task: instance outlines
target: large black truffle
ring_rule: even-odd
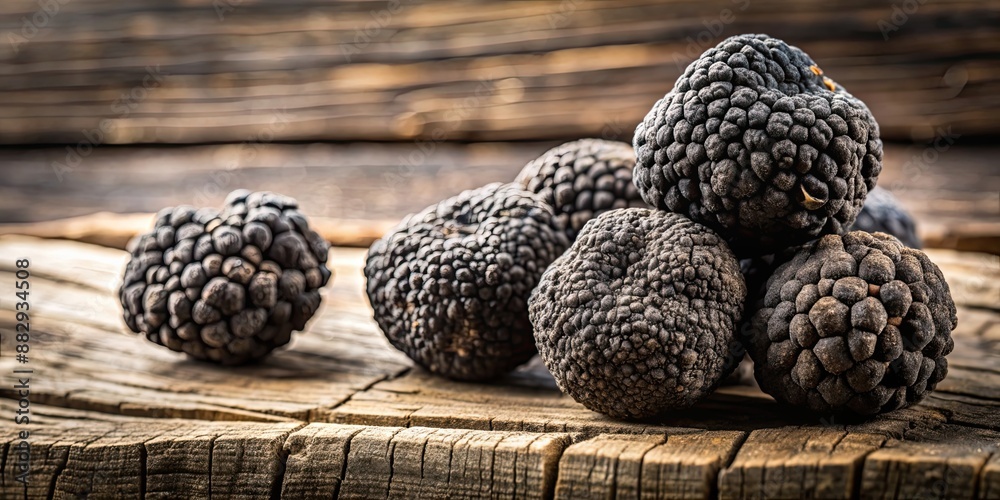
[[[746,291],[737,260],[724,241],[711,230],[680,215],[639,208],[608,211],[586,225],[571,248],[549,267],[531,298],[528,306],[540,355],[562,390],[592,410],[617,418],[638,419],[689,406],[710,393],[741,360],[742,350],[730,351],[739,342],[734,329],[741,314]]]
[[[548,151],[525,166],[514,182],[529,191],[539,194],[553,208],[571,243],[587,221],[608,210],[632,207],[647,207],[634,184],[632,177],[635,164],[635,155],[631,145],[622,142],[597,139],[583,139],[563,144]]]
[[[374,318],[392,345],[429,371],[452,378],[466,380],[488,379],[505,373],[530,359],[536,353],[527,311],[527,299],[544,270],[569,244],[550,207],[533,194],[512,185],[491,184],[478,189],[467,191],[406,218],[395,228],[370,247],[366,263],[367,293],[374,311]]]
[[[765,254],[827,234],[838,233],[854,222],[868,191],[874,187],[881,170],[882,150],[878,126],[867,107],[824,74],[802,50],[765,35],[738,35],[725,40],[689,65],[670,92],[658,101],[636,129],[633,143],[637,156],[635,183],[649,205],[683,214],[717,230],[740,256]]]
[[[780,401],[821,413],[868,416],[901,408],[919,401],[947,375],[946,355],[954,348],[950,333],[957,324],[956,308],[941,272],[921,251],[906,247],[888,234],[856,231],[842,235],[828,235],[805,247],[789,261],[779,267],[767,283],[766,295],[752,316],[750,337],[745,342],[755,365],[755,376],[762,389]]]
[[[921,248],[922,244],[917,232],[916,223],[911,215],[887,189],[876,187],[869,192],[862,209],[850,230],[859,230],[869,232],[883,232],[896,237],[904,244],[912,248]]]
[[[309,228],[294,199],[273,193],[238,190],[229,195],[222,210],[181,206],[164,209],[158,213],[153,230],[133,240],[131,254],[119,292],[126,324],[132,331],[145,335],[148,340],[199,359],[231,365],[255,360],[288,343],[293,330],[301,330],[320,305],[319,290],[332,276],[326,265],[329,246],[318,234]]]

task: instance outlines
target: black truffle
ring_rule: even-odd
[[[369,248],[365,271],[368,297],[374,310],[374,318],[392,345],[429,371],[452,378],[466,380],[488,379],[505,373],[530,359],[536,353],[527,311],[527,299],[544,270],[569,244],[551,208],[536,196],[513,185],[491,184],[478,189],[467,191],[408,217]]]
[[[539,194],[555,211],[557,217],[564,226],[569,242],[573,241],[586,222],[608,210],[632,207],[647,207],[633,183],[632,174],[635,163],[635,155],[631,146],[626,143],[596,139],[583,139],[563,144],[548,151],[525,166],[514,182],[527,190]]]
[[[731,348],[739,343],[734,329],[741,313],[746,290],[736,258],[721,238],[709,229],[682,216],[648,209],[634,208],[608,211],[586,225],[571,248],[548,268],[528,304],[539,353],[561,389],[588,408],[616,418],[638,419],[689,406],[709,394],[738,363],[743,354],[731,355]]]
[[[327,242],[309,228],[294,199],[272,193],[238,190],[229,195],[222,210],[181,206],[164,209],[158,213],[153,230],[133,240],[131,254],[119,292],[126,324],[132,331],[145,335],[148,340],[199,359],[230,365],[253,361],[288,343],[292,330],[301,330],[320,305],[319,289],[327,283],[331,275],[325,264],[329,248]]]
[[[878,126],[867,107],[824,74],[802,50],[765,35],[738,35],[725,40],[688,66],[671,91],[658,101],[636,129],[633,143],[638,157],[634,175],[640,193],[651,206],[683,214],[720,232],[739,256],[759,255],[808,241],[820,235],[837,233],[854,222],[868,191],[874,187],[881,170],[882,150]]]
[[[766,295],[753,314],[747,348],[755,364],[755,376],[761,388],[779,401],[826,414],[866,416],[901,408],[920,401],[947,373],[946,355],[954,348],[950,333],[957,324],[956,309],[941,271],[920,251],[906,247],[888,234],[856,231],[842,235],[828,235],[804,247],[794,258],[779,267],[767,282]]]
[[[921,248],[922,244],[916,230],[916,223],[910,214],[888,190],[878,187],[869,192],[862,209],[850,230],[859,230],[869,232],[881,232],[889,234],[899,239],[903,244],[912,248]]]

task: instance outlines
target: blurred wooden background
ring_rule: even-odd
[[[176,203],[217,204],[229,190],[241,187],[281,191],[300,199],[306,212],[343,234],[342,242],[361,244],[403,215],[465,189],[494,181],[509,181],[524,163],[560,141],[596,136],[630,142],[634,127],[692,59],[727,36],[750,32],[771,33],[805,49],[831,76],[871,106],[888,144],[882,185],[891,188],[916,215],[932,245],[1000,253],[1000,148],[991,144],[1000,134],[1000,7],[995,0],[857,0],[788,2],[777,0],[658,1],[640,0],[368,1],[270,0],[6,0],[0,4],[0,212],[0,231],[56,235],[88,233],[113,246],[146,223],[149,213]],[[47,226],[20,226],[102,211],[142,216]]]
[[[806,50],[828,74],[870,105],[887,139],[931,138],[936,127],[946,127],[963,136],[996,134],[1000,124],[1000,7],[995,0],[806,0],[673,0],[436,1],[386,0],[335,2],[312,0],[5,0],[0,7],[0,143],[76,143],[84,130],[101,129],[104,144],[237,142],[262,135],[280,141],[351,140],[528,140],[578,138],[632,128],[667,90],[687,63],[726,36],[756,31],[780,37]]]

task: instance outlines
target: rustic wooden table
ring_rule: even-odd
[[[458,383],[430,376],[389,346],[374,323],[363,290],[363,249],[334,248],[330,255],[336,278],[324,290],[323,308],[291,345],[257,366],[226,368],[188,360],[128,333],[121,320],[115,289],[127,256],[123,251],[70,241],[0,236],[0,284],[14,282],[14,255],[31,257],[31,348],[27,365],[16,365],[13,355],[14,301],[1,297],[0,424],[4,431],[2,498],[173,498],[178,496],[227,498],[520,497],[545,498],[929,497],[1000,498],[1000,263],[997,256],[930,249],[931,258],[942,267],[960,308],[949,375],[922,404],[856,425],[790,413],[751,385],[726,386],[696,408],[647,423],[624,423],[600,416],[561,394],[538,360],[493,384]],[[12,369],[30,367],[30,425],[20,427],[11,420],[19,405]],[[27,487],[13,480],[18,463],[15,432],[30,429],[30,477]]]
[[[1000,132],[996,1],[915,2],[733,0],[729,2],[618,0],[388,2],[89,0],[52,12],[28,2],[0,2],[0,138],[0,399],[0,498],[172,498],[453,497],[632,498],[965,497],[1000,498],[1000,177],[997,146],[975,143]],[[322,235],[342,246],[365,246],[402,216],[467,188],[513,177],[523,164],[567,137],[595,136],[630,141],[635,125],[712,36],[763,32],[796,41],[842,84],[871,105],[886,140],[931,142],[910,147],[887,143],[881,186],[891,188],[920,221],[924,240],[945,272],[961,310],[949,377],[922,404],[856,426],[788,412],[752,385],[727,386],[692,410],[641,424],[616,422],[589,411],[561,394],[538,360],[493,384],[464,384],[429,376],[388,345],[370,317],[360,270],[364,250],[338,247],[330,255],[336,274],[319,313],[291,345],[256,367],[226,368],[191,361],[129,334],[122,321],[115,292],[126,255],[120,249],[161,207],[180,203],[217,204],[233,188],[267,189],[296,196]],[[31,348],[24,366],[15,362],[14,258],[31,258]],[[30,429],[30,477],[26,486],[14,480],[20,463],[17,432]],[[30,395],[21,399],[13,369],[30,369]],[[31,410],[28,426],[15,424],[16,411]],[[11,233],[78,240],[39,240]],[[314,144],[289,141],[374,141]]]

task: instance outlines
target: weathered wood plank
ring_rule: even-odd
[[[320,498],[425,497],[476,498],[485,497],[545,498],[551,495],[557,479],[559,459],[570,440],[568,435],[421,428],[361,427],[332,424],[262,423],[223,423],[193,420],[147,419],[72,422],[87,413],[58,410],[61,417],[49,418],[32,427],[29,497],[174,498],[179,494],[192,498]],[[0,483],[3,498],[12,498],[22,490],[11,480]],[[12,478],[15,458],[4,461],[4,478]],[[7,431],[17,427],[4,421],[0,426]],[[0,402],[5,411],[13,408],[10,403]],[[4,446],[16,442],[8,438]]]
[[[119,492],[135,497],[172,498],[178,490],[222,496],[347,497],[478,496],[599,496],[689,498],[761,496],[793,497],[910,496],[929,493],[970,496],[994,491],[998,472],[995,458],[1000,441],[1000,354],[984,346],[1000,315],[980,294],[963,293],[968,283],[954,276],[990,275],[993,257],[939,252],[943,269],[962,307],[948,376],[922,404],[859,424],[826,423],[779,406],[753,386],[725,387],[695,408],[642,423],[616,422],[589,411],[560,393],[538,360],[491,384],[458,383],[419,371],[388,345],[368,315],[360,269],[363,250],[334,249],[330,255],[336,281],[324,291],[324,309],[293,345],[259,366],[227,369],[190,361],[124,333],[113,294],[123,252],[74,242],[0,237],[0,256],[32,251],[32,366],[39,375],[32,382],[33,439],[32,495],[105,496]],[[4,353],[10,346],[11,306],[0,300],[0,327]],[[10,414],[17,403],[10,389],[0,389],[0,413]],[[0,281],[13,281],[10,258],[0,259]],[[14,482],[0,483],[3,497],[21,493]],[[8,372],[14,361],[0,356],[0,372]],[[6,459],[3,473],[9,478],[15,462]],[[11,431],[17,427],[5,419],[0,427]],[[10,437],[4,447],[10,458]]]
[[[284,192],[297,198],[319,232],[336,245],[366,246],[406,215],[467,189],[498,181],[511,181],[524,164],[555,144],[550,142],[461,144],[434,142],[384,144],[315,144],[299,145],[261,144],[248,151],[237,145],[198,146],[174,148],[99,148],[69,171],[55,170],[53,164],[64,160],[66,151],[58,148],[0,150],[0,161],[5,167],[5,182],[0,188],[0,234],[26,234],[44,237],[66,238],[123,248],[131,236],[149,229],[149,217],[163,207],[184,204],[219,205],[227,192],[240,187]],[[880,185],[890,188],[913,213],[926,246],[1000,254],[1000,174],[991,160],[998,154],[997,147],[971,145],[958,140],[945,150],[887,144]],[[623,125],[617,139],[631,141],[631,125]],[[934,152],[933,163],[923,159],[924,151]],[[20,223],[49,221],[41,225]]]
[[[873,452],[866,458],[861,481],[860,497],[865,498],[976,498],[986,498],[981,489],[984,469],[987,462],[1000,448],[1000,433],[952,426],[946,426],[933,431],[917,431],[914,440],[889,442],[884,448]]]
[[[719,471],[729,463],[746,438],[746,432],[728,431],[711,431],[703,433],[695,433],[669,436],[666,442],[653,448],[642,458],[641,485],[642,498],[668,499],[681,498],[711,498],[717,491],[716,481]]]
[[[886,441],[883,435],[848,431],[841,428],[812,426],[799,428],[763,429],[751,432],[730,466],[723,470],[719,477],[719,498],[850,498],[854,496],[855,474],[867,454],[879,448]]]
[[[66,467],[72,450],[82,448],[99,439],[110,431],[108,427],[88,423],[70,427],[54,433],[47,433],[43,431],[34,431],[29,442],[31,447],[29,464],[30,468],[26,485],[13,480],[16,474],[17,458],[14,447],[19,443],[19,439],[14,439],[14,432],[21,429],[14,429],[5,440],[7,459],[4,463],[3,477],[7,478],[0,485],[4,498],[13,498],[21,496],[28,498],[52,498],[59,478]]]
[[[728,462],[747,434],[737,431],[709,431],[683,434],[615,435],[602,435],[572,445],[563,453],[555,496],[564,499],[586,498],[649,499],[672,498],[710,498],[715,488],[715,480],[720,468]]]
[[[76,498],[177,498],[179,493],[190,497],[255,498],[270,496],[275,481],[280,481],[285,456],[273,452],[273,444],[282,444],[289,433],[304,423],[233,423],[186,420],[133,418],[51,407],[32,400],[30,426],[20,426],[7,419],[0,422],[4,435],[3,446],[9,450],[20,441],[16,433],[27,428],[30,432],[30,471],[27,489],[13,480],[17,459],[9,453],[2,464],[4,481],[0,483],[0,498]],[[7,399],[0,399],[0,409],[12,415],[17,403]]]
[[[561,459],[559,481],[556,486],[555,497],[561,499],[638,498],[641,486],[640,482],[643,458],[651,449],[664,442],[666,437],[662,435],[629,436],[601,435],[592,439],[572,445],[566,450]]]
[[[36,396],[45,403],[131,415],[236,420],[301,420],[345,423],[543,432],[628,433],[662,430],[659,425],[616,422],[589,411],[558,391],[551,377],[537,360],[495,384],[469,384],[440,379],[418,369],[399,377],[412,364],[388,345],[369,316],[360,269],[363,251],[334,249],[330,261],[335,271],[334,283],[324,291],[325,304],[306,332],[298,334],[292,347],[277,353],[259,367],[225,368],[191,361],[135,337],[124,336],[114,293],[118,270],[123,265],[122,252],[80,244],[8,237],[2,240],[0,250],[33,255],[34,349],[43,354],[37,361],[52,374],[37,390]],[[1000,366],[1000,358],[975,347],[981,328],[997,315],[965,307],[956,338],[969,336],[969,342],[958,340],[951,376],[942,383],[937,398],[928,399],[927,406],[948,412],[956,421],[975,422],[996,407],[996,372],[982,372],[982,366]],[[765,422],[781,425],[795,424],[803,417],[788,414],[754,388],[724,388],[696,408],[656,421],[680,431],[684,429],[755,429]],[[980,311],[986,316],[968,324],[971,333],[964,335],[966,312]],[[10,305],[0,304],[0,320],[10,325]],[[975,271],[954,265],[946,270],[950,281],[959,270],[969,275]],[[0,262],[0,277],[10,277],[10,262]],[[963,296],[960,282],[953,288],[957,299]]]
[[[404,357],[390,348],[371,319],[364,302],[362,280],[357,265],[358,251],[349,252],[347,259],[338,251],[332,252],[330,261],[335,273],[334,284],[324,289],[326,303],[318,318],[294,342],[294,347],[278,353],[259,365],[228,368],[192,361],[126,332],[115,296],[119,269],[124,264],[122,252],[91,246],[76,251],[47,244],[31,245],[23,240],[4,247],[3,255],[31,255],[32,367],[49,374],[32,390],[36,402],[138,416],[219,420],[312,420],[377,381],[400,374],[410,366]],[[0,304],[0,328],[9,331],[13,325],[13,304],[6,301]],[[13,282],[9,261],[0,266],[0,275]],[[4,333],[4,348],[12,348],[13,338]],[[12,358],[4,357],[0,364],[13,363]],[[10,388],[0,390],[1,394],[10,394]]]
[[[529,498],[544,498],[555,483],[558,459],[569,440],[567,435],[456,430],[450,429],[371,427],[360,431],[351,438],[344,481],[339,491],[340,498],[361,498],[384,497],[400,498],[427,497],[476,498],[483,496]]]
[[[304,427],[290,435],[285,443],[284,452],[287,456],[285,473],[281,493],[282,497],[307,499],[318,498],[336,498],[343,481],[351,439],[365,428],[358,426],[352,426],[313,424]]]
[[[511,1],[476,3],[473,9],[460,2],[376,2],[321,4],[312,1],[239,3],[146,1],[125,6],[91,0],[62,6],[40,25],[22,20],[43,11],[27,1],[0,14],[0,30],[17,37],[0,46],[1,138],[5,143],[78,142],[105,119],[110,125],[100,141],[114,145],[141,142],[236,142],[266,134],[279,140],[405,140],[442,133],[452,140],[525,140],[599,135],[611,116],[634,125],[666,90],[689,61],[724,37],[739,33],[770,33],[805,48],[833,77],[871,105],[885,135],[908,140],[912,134],[949,126],[962,135],[996,133],[997,85],[996,11],[988,0],[923,4],[900,21],[892,2],[811,3],[793,7],[775,0],[715,4],[689,1]]]
[[[205,428],[196,428],[182,434],[178,432],[161,434],[143,443],[146,453],[145,498],[166,500],[174,497],[179,492],[184,492],[191,497],[208,497],[211,491],[210,471],[212,470],[212,447],[217,434],[210,425]],[[258,432],[259,428],[251,427],[246,430]]]

